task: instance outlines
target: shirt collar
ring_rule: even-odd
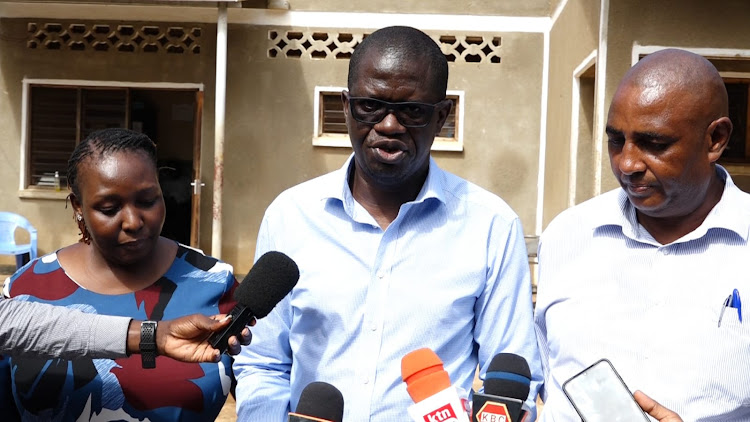
[[[720,201],[711,211],[702,225],[696,231],[701,237],[709,228],[722,228],[736,233],[747,242],[750,231],[750,221],[747,217],[747,201],[746,194],[741,191],[734,183],[726,169],[717,164],[717,171],[720,177],[724,178],[725,182],[724,192]]]
[[[704,221],[699,227],[676,242],[680,242],[699,238],[705,235],[709,229],[724,229],[734,232],[747,241],[750,231],[750,222],[745,214],[746,201],[741,190],[737,188],[727,170],[717,164],[716,170],[720,178],[724,180],[724,190],[720,200],[709,213]],[[616,201],[607,201],[604,209],[597,215],[593,217],[594,230],[604,226],[613,225],[621,227],[624,235],[636,240],[652,239],[650,235],[638,222],[635,208],[629,200],[625,191],[620,187],[616,193],[617,197]]]
[[[336,179],[340,180],[340,184],[332,183],[325,187],[321,199],[337,199],[348,206],[354,201],[349,184],[349,176],[353,170],[354,164],[354,154],[351,154],[342,167],[331,176]],[[419,203],[423,202],[429,198],[434,198],[442,203],[446,203],[445,194],[445,174],[441,171],[431,156],[430,159],[428,173],[427,177],[416,199],[411,203]]]

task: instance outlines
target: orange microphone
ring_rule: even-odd
[[[466,402],[460,398],[455,388],[451,386],[449,374],[444,370],[442,361],[435,352],[427,348],[422,348],[409,353],[402,358],[402,378],[406,385],[407,391],[415,403],[407,409],[412,420],[416,422],[469,422],[466,407]]]

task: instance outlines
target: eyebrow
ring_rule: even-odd
[[[635,138],[640,140],[645,139],[653,139],[661,141],[671,142],[675,142],[679,140],[679,138],[655,132],[646,131],[644,132],[635,132],[634,135]],[[605,131],[608,135],[613,136],[624,136],[624,132],[615,128],[611,126],[607,126]]]
[[[617,135],[622,136],[623,134],[623,132],[614,128],[614,127],[607,125],[605,131],[608,135]]]

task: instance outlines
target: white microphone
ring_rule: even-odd
[[[422,348],[409,353],[402,358],[402,379],[406,384],[407,391],[415,403],[407,409],[412,420],[416,422],[470,422],[468,415],[468,400],[459,396],[457,390],[451,385],[449,375],[443,368],[443,363],[433,351],[427,348]]]

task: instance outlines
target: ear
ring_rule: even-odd
[[[449,114],[452,107],[452,100],[446,99],[437,104],[437,108],[438,118],[437,122],[436,131],[435,130],[436,135],[441,131],[444,124]]]
[[[71,192],[68,197],[70,199],[71,205],[73,209],[76,214],[82,214],[82,206],[80,201],[75,194]]]
[[[710,162],[715,163],[720,158],[728,143],[733,129],[732,121],[726,116],[713,121],[707,129],[706,136],[709,142],[709,148],[708,153]]]

